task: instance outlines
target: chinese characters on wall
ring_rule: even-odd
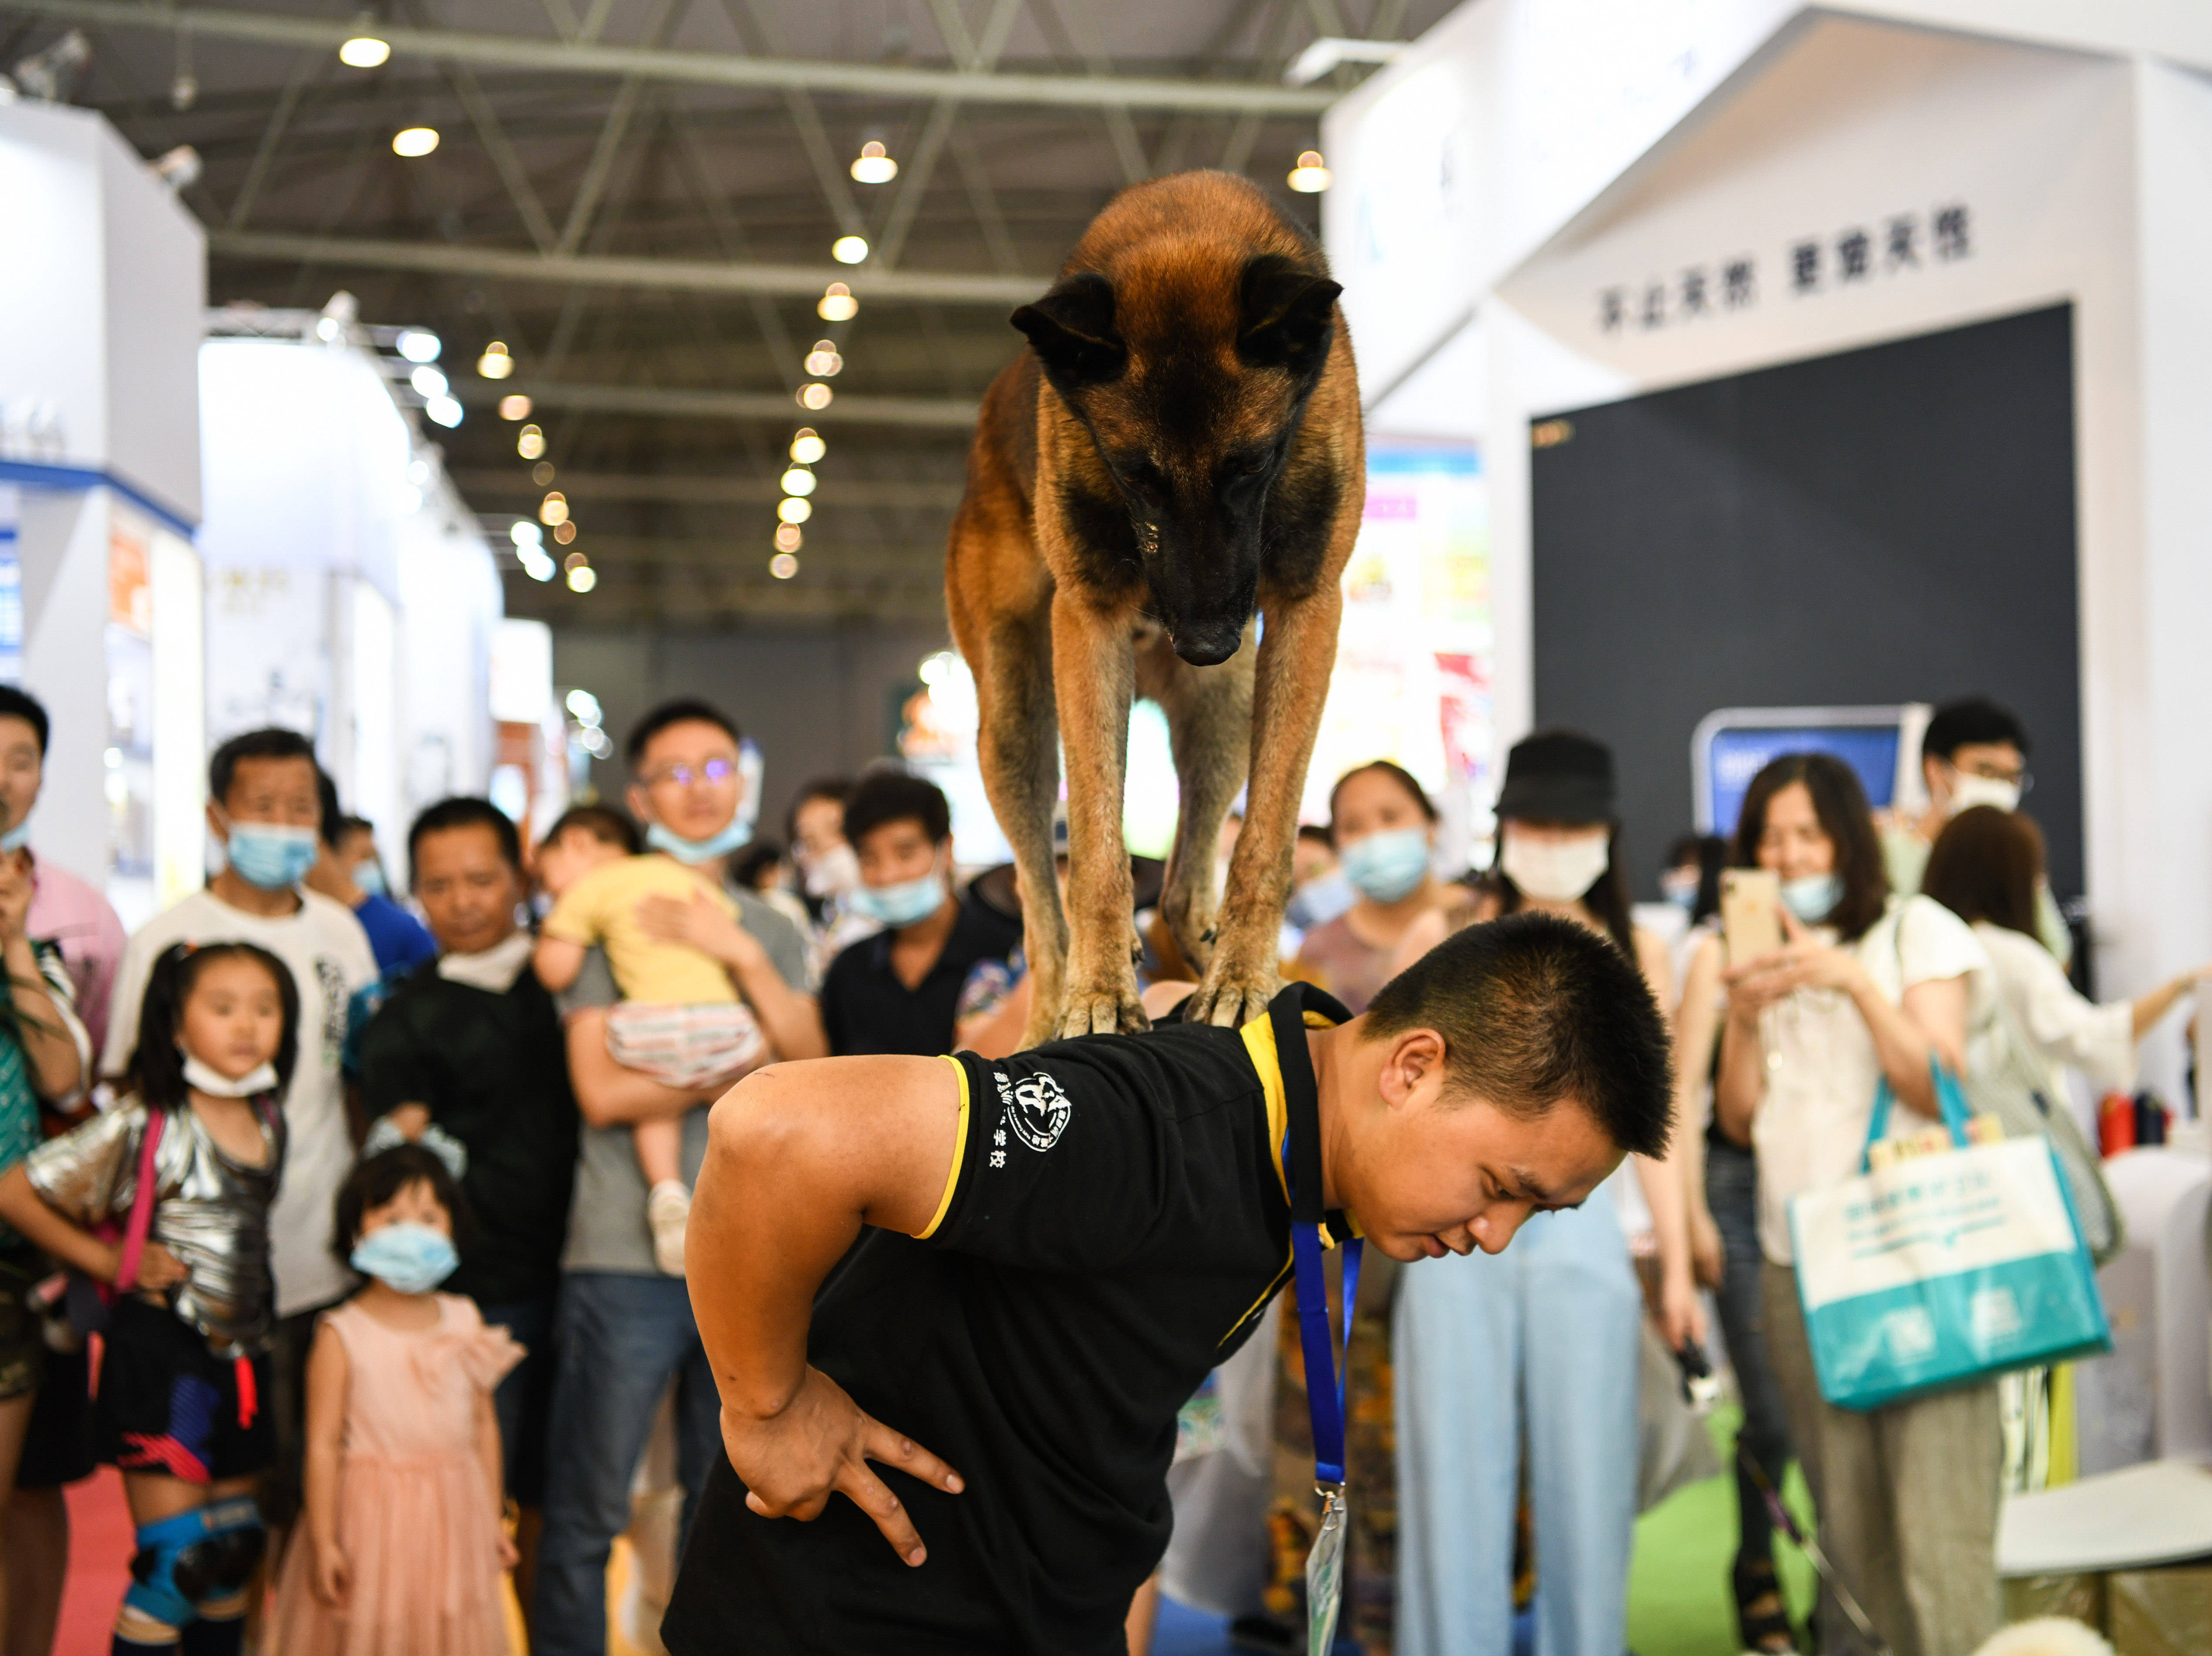
[[[1795,299],[1840,291],[1970,257],[1974,248],[1971,209],[1964,203],[1949,203],[1923,212],[1899,212],[1876,222],[1847,227],[1830,235],[1805,236],[1788,242],[1771,265],[1773,290]],[[1606,287],[1598,293],[1597,326],[1605,334],[1653,331],[1758,306],[1762,297],[1762,258],[1747,252],[1682,268],[1672,279],[1655,278]]]

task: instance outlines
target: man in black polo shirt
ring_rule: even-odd
[[[1176,1409],[1249,1332],[1291,1271],[1292,1204],[1401,1262],[1504,1247],[1530,1213],[1579,1204],[1627,1152],[1663,1152],[1671,1091],[1663,1023],[1634,965],[1607,941],[1574,922],[1533,913],[1462,931],[1384,988],[1363,1016],[1328,1026],[1334,1003],[1297,984],[1243,1029],[1170,1025],[1138,1036],[1090,1036],[1011,1057],[830,1059],[761,1070],[718,1103],[691,1221],[694,1308],[720,1390],[726,1463],[711,1475],[663,1635],[677,1656],[796,1652],[1120,1656],[1129,1601],[1165,1547]]]
[[[858,855],[863,883],[848,898],[853,910],[884,924],[884,930],[848,947],[834,959],[823,984],[820,1003],[831,1052],[840,1056],[877,1054],[939,1055],[951,1051],[962,994],[979,963],[1004,962],[1022,941],[1021,922],[998,913],[977,897],[954,892],[949,807],[936,786],[908,772],[887,768],[864,775],[844,805],[844,833]]]
[[[571,1087],[561,1018],[552,997],[528,968],[532,939],[515,923],[525,888],[516,825],[487,800],[461,797],[431,805],[412,824],[408,845],[413,886],[440,949],[435,963],[405,977],[362,1033],[360,1071],[363,1110],[373,1122],[371,1148],[384,1134],[460,1146],[466,1161],[459,1179],[475,1223],[459,1269],[442,1287],[474,1298],[487,1324],[506,1326],[528,1353],[494,1392],[508,1492],[518,1501],[519,1598],[528,1608],[545,1477],[556,1302],[577,1154],[579,1117]]]

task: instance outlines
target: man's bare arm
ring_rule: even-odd
[[[806,1364],[806,1346],[814,1294],[866,1224],[917,1235],[936,1221],[962,1144],[959,1078],[943,1059],[872,1056],[774,1065],[749,1077],[717,1103],[687,1233],[687,1275],[700,1331],[720,1391],[725,1445],[756,1513],[811,1520],[841,1491],[867,1512],[904,1560],[920,1565],[925,1550],[900,1501],[864,1463],[872,1458],[957,1494],[959,1476],[928,1451],[863,1413],[836,1384]]]

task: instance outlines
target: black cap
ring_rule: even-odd
[[[1495,810],[1499,819],[1572,824],[1611,823],[1618,818],[1613,757],[1607,746],[1579,733],[1565,729],[1534,734],[1515,744],[1509,753],[1504,784]]]

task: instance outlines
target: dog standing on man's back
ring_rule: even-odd
[[[982,778],[1015,855],[1034,989],[1025,1045],[1061,1035],[1142,1029],[1121,805],[1132,696],[1157,700],[1168,721],[1182,797],[1162,910],[1178,947],[1203,977],[1188,1017],[1234,1025],[1259,1015],[1277,987],[1279,937],[1303,784],[1335,656],[1343,572],[1364,508],[1364,450],[1354,361],[1320,249],[1245,180],[1205,171],[1164,178],[1124,191],[1093,221],[1047,295],[1012,314],[1031,348],[998,376],[985,397],[947,559],[951,630],[977,682]],[[1055,881],[1052,825],[1057,795],[1056,723],[1067,764],[1072,946]],[[1217,918],[1213,861],[1220,826],[1249,771],[1249,799]]]

